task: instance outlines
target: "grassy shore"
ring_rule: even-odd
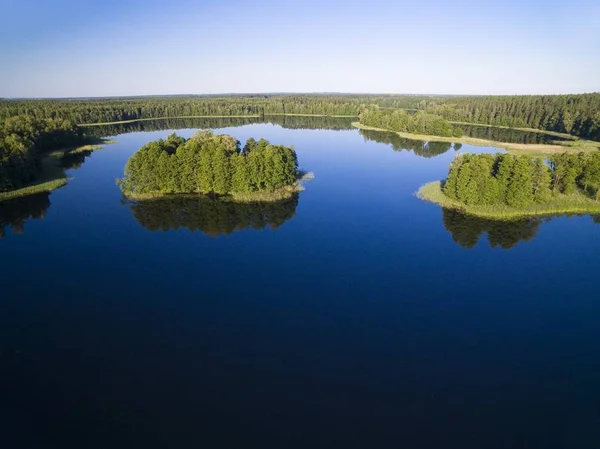
[[[600,142],[596,142],[580,139],[563,142],[559,144],[524,144],[501,142],[465,136],[461,137],[445,137],[407,133],[401,132],[395,132],[401,137],[408,139],[427,141],[448,142],[453,142],[481,146],[489,146],[504,149],[509,153],[525,155],[555,154],[566,152],[581,152],[596,151],[600,149]],[[388,132],[394,132],[394,131],[364,125],[359,122],[353,122],[351,125],[359,129]]]
[[[275,202],[288,199],[295,194],[304,190],[303,183],[314,178],[313,172],[301,172],[298,179],[295,184],[278,189],[274,191],[261,191],[249,193],[237,193],[230,195],[225,195],[218,197],[220,200],[244,203],[255,202]],[[127,199],[133,201],[140,201],[173,196],[184,196],[203,195],[196,193],[170,193],[156,192],[139,194],[128,192],[123,192],[123,196]]]
[[[473,205],[469,206],[448,197],[442,192],[442,185],[440,181],[436,181],[424,185],[417,191],[417,198],[437,204],[445,208],[459,210],[467,214],[497,220],[508,220],[533,216],[545,216],[571,214],[577,214],[600,213],[600,201],[596,201],[579,192],[567,195],[561,194],[555,196],[551,201],[541,204],[534,204],[525,209],[517,209],[506,205],[490,206]]]
[[[289,198],[294,194],[303,190],[303,186],[298,185],[294,186],[289,186],[273,191],[262,191],[242,194],[238,193],[231,195],[215,196],[215,199],[238,202],[242,203],[247,202],[274,202],[284,200]],[[192,193],[168,193],[156,192],[139,194],[128,192],[123,192],[123,196],[130,201],[141,201],[162,198],[186,196],[190,197],[204,194]]]
[[[17,198],[44,192],[50,192],[66,185],[68,180],[64,169],[61,165],[62,158],[68,154],[74,154],[102,149],[104,145],[114,143],[117,141],[105,139],[100,139],[95,143],[54,151],[45,155],[41,161],[41,175],[34,181],[18,189],[4,192],[0,192],[0,201]]]

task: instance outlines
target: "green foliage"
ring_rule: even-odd
[[[422,134],[446,137],[451,137],[459,131],[462,136],[462,130],[458,131],[446,120],[439,116],[420,111],[411,115],[403,110],[394,110],[375,108],[370,108],[362,111],[359,117],[361,124],[368,126],[399,132],[404,132],[416,134]]]
[[[78,145],[84,142],[84,137],[74,124],[66,120],[54,119],[39,119],[27,115],[16,117],[10,117],[0,124],[0,192],[17,189],[31,182],[39,176],[41,171],[41,158],[44,153],[57,149]]]
[[[526,156],[515,156],[507,154],[458,155],[450,165],[447,179],[443,187],[443,193],[449,198],[468,206],[477,205],[486,206],[505,205],[517,209],[526,209],[534,203],[544,204],[553,200],[553,194],[561,193],[568,194],[581,192],[594,199],[600,200],[600,152],[595,153],[561,154],[551,158],[549,166],[540,158],[533,159]]]
[[[125,177],[118,182],[125,194],[134,196],[155,195],[175,193],[197,193],[221,195],[238,194],[246,194],[262,191],[272,192],[287,186],[295,184],[298,179],[297,157],[293,148],[272,145],[263,138],[258,143],[253,139],[247,140],[244,150],[240,150],[240,144],[234,137],[227,135],[215,135],[207,131],[200,131],[187,140],[175,135],[146,144],[128,160],[125,169]]]
[[[525,156],[517,156],[514,163],[506,192],[506,204],[512,207],[519,208],[525,208],[533,203],[533,193],[532,172],[533,167],[532,160]]]
[[[527,127],[571,134],[600,141],[600,93],[570,95],[471,96],[459,97],[449,96],[387,95],[312,94],[287,95],[283,94],[259,95],[135,97],[87,99],[49,100],[0,100],[0,122],[10,117],[30,115],[37,119],[55,119],[68,120],[76,124],[125,121],[153,118],[208,116],[264,117],[269,115],[288,114],[341,115],[356,116],[366,108],[377,106],[381,108],[415,110],[442,117],[446,120],[502,126]],[[393,126],[403,127],[403,121],[408,118],[402,114],[396,117]]]

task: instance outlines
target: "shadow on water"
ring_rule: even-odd
[[[12,231],[12,234],[23,234],[25,224],[28,220],[35,219],[43,219],[47,211],[50,206],[49,191],[40,193],[19,198],[12,199],[0,202],[0,238],[5,237],[7,230]]]
[[[445,153],[452,148],[458,150],[463,146],[459,143],[455,144],[448,142],[431,142],[409,139],[404,138],[393,132],[366,130],[360,130],[360,134],[364,137],[365,141],[374,141],[380,143],[390,144],[395,151],[412,151],[415,155],[426,158],[431,158]]]
[[[59,164],[60,167],[67,170],[76,169],[80,168],[84,162],[93,152],[92,150],[83,150],[85,151],[69,152],[67,153],[60,159]]]
[[[474,248],[485,233],[490,247],[507,250],[512,248],[521,242],[527,242],[535,238],[542,223],[551,221],[554,217],[531,217],[510,221],[491,220],[470,215],[451,209],[443,209],[443,223],[446,230],[451,234],[453,241],[463,248],[468,249]],[[600,216],[593,214],[592,219],[595,223],[600,224]]]
[[[292,218],[295,214],[299,199],[297,192],[290,199],[274,202],[261,202],[241,203],[216,199],[205,196],[176,196],[131,202],[127,202],[134,217],[140,225],[151,231],[168,231],[183,228],[193,232],[199,231],[209,236],[216,237],[223,234],[228,235],[236,231],[250,228],[258,230],[268,227],[274,230]]]

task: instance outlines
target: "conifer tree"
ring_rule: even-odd
[[[515,158],[515,162],[513,166],[510,181],[506,193],[506,203],[510,206],[518,208],[525,208],[532,204],[534,199],[532,180],[532,163],[530,158],[525,156],[519,156]]]

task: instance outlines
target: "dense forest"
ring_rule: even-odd
[[[250,137],[242,149],[238,140],[228,135],[215,135],[209,131],[200,131],[187,140],[174,134],[169,135],[166,140],[161,139],[147,144],[135,153],[128,161],[125,168],[125,177],[118,181],[124,193],[130,196],[179,193],[197,193],[221,195],[248,195],[259,192],[275,192],[287,187],[296,185],[299,175],[296,153],[293,148],[271,145],[265,138],[257,141]]]
[[[10,117],[0,124],[0,191],[16,189],[32,181],[40,173],[40,159],[43,154],[56,149],[74,146],[84,142],[85,138],[80,128],[68,120],[56,119],[40,119],[29,116]]]
[[[541,159],[535,159],[525,156],[515,156],[507,154],[492,155],[488,154],[473,155],[465,154],[458,155],[451,164],[448,176],[443,188],[444,195],[468,205],[506,205],[516,208],[526,208],[535,203],[544,203],[550,201],[554,195],[580,192],[596,200],[600,200],[600,152],[575,154],[565,153],[551,156],[549,166]]]
[[[210,236],[228,235],[235,231],[250,228],[259,230],[268,227],[275,230],[295,215],[299,197],[298,193],[294,193],[288,198],[280,201],[264,202],[241,202],[216,200],[204,195],[166,197],[129,203],[131,212],[140,225],[152,231],[165,231],[183,228],[193,231],[200,231]]]
[[[414,114],[410,114],[403,110],[398,110],[374,108],[362,110],[359,116],[360,123],[367,126],[398,132],[429,135],[445,137],[461,137],[463,134],[461,128],[454,126],[442,117],[421,111]]]
[[[521,96],[482,96],[454,97],[440,98],[428,100],[425,109],[429,112],[443,117],[452,121],[460,121],[501,126],[520,127],[527,127],[571,134],[577,136],[600,141],[600,92],[591,94],[567,95]]]
[[[365,141],[373,141],[381,143],[390,144],[394,151],[400,152],[403,151],[413,151],[415,155],[427,158],[434,157],[443,154],[453,148],[457,151],[462,148],[462,144],[458,143],[427,141],[417,140],[404,138],[393,132],[386,132],[361,129],[360,134],[364,137]]]
[[[600,93],[571,95],[489,96],[459,96],[311,94],[282,94],[211,96],[184,96],[76,99],[0,100],[0,121],[13,116],[28,115],[41,119],[47,118],[69,120],[77,124],[120,121],[133,119],[211,115],[229,116],[233,115],[306,114],[358,116],[364,109],[373,107],[420,110],[454,121],[516,127],[528,127],[571,134],[600,141]]]
[[[184,126],[197,127],[191,122],[173,124],[171,120],[177,117],[204,116],[224,116],[206,119],[207,128],[219,127],[220,120],[235,121],[229,125],[263,122],[271,122],[288,128],[331,129],[349,129],[348,118],[330,116],[341,115],[351,117],[359,116],[365,125],[392,130],[449,137],[461,135],[461,129],[448,121],[457,121],[506,126],[528,127],[567,133],[577,136],[600,140],[600,93],[574,95],[518,96],[471,96],[467,97],[402,95],[292,94],[255,95],[136,97],[76,99],[0,99],[0,191],[13,190],[32,182],[40,173],[40,159],[44,152],[85,143],[87,137],[113,135],[123,132],[162,129]],[[469,134],[484,133],[493,140],[523,143],[522,137],[492,128],[486,130],[470,127]],[[95,127],[78,127],[77,124],[156,118],[173,118],[158,122],[143,122]],[[312,114],[329,116],[325,118],[282,114]],[[542,141],[549,137],[536,137]]]

